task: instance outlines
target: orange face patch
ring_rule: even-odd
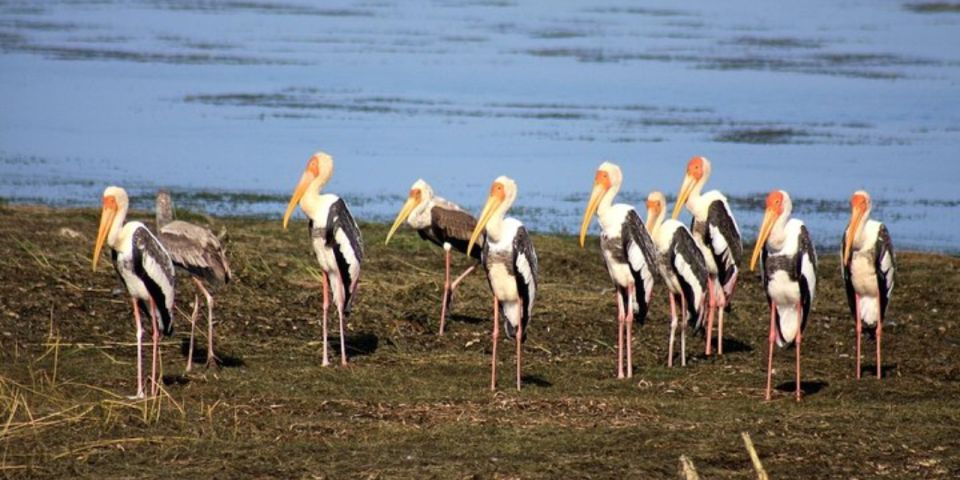
[[[766,209],[775,211],[779,214],[783,212],[783,194],[779,191],[773,191],[767,196],[766,203]]]
[[[609,173],[603,170],[598,170],[595,177],[595,184],[602,185],[606,188],[610,188],[611,184]]]
[[[851,207],[855,209],[860,208],[864,208],[867,204],[868,200],[865,196],[859,193],[855,193],[851,198]]]
[[[410,190],[409,194],[409,198],[413,199],[418,202],[420,201],[422,193],[420,189],[416,188]]]
[[[319,175],[319,161],[316,157],[312,157],[308,163],[307,169],[312,175],[317,176]]]
[[[703,157],[699,156],[694,156],[688,163],[687,174],[699,180],[702,176],[703,172]]]
[[[117,202],[115,197],[111,195],[112,196],[104,196],[102,200],[102,205],[104,209],[117,209]]]
[[[647,200],[646,203],[647,208],[652,211],[656,211],[658,212],[660,207],[659,203],[655,200]]]
[[[505,199],[505,190],[503,185],[498,182],[494,182],[491,187],[490,196],[495,197],[502,201]]]

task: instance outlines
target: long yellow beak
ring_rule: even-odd
[[[775,223],[778,217],[777,212],[771,209],[767,209],[765,213],[759,234],[755,246],[751,259],[750,268],[751,272],[755,270],[755,266]]]
[[[850,222],[847,228],[843,253],[843,263],[848,265],[852,252],[852,245],[856,235],[858,226],[862,220],[865,210],[860,208],[854,208]]]
[[[503,200],[492,194],[488,199],[481,213],[480,217],[468,243],[466,254],[469,256],[475,243],[482,233],[490,220],[499,206],[502,204]]]
[[[114,207],[105,206],[102,210],[100,222],[92,259],[92,271],[96,271],[102,248],[118,210]]]
[[[298,203],[305,193],[310,183],[316,177],[308,171],[304,171],[299,182],[296,187],[289,203],[286,209],[283,220],[283,228],[287,229],[289,219],[293,213]]]
[[[598,208],[601,199],[608,189],[602,183],[595,183],[583,218],[579,239],[580,247],[583,248],[585,244],[585,238],[592,219]]]
[[[694,178],[689,175],[686,175],[680,189],[672,216],[673,220],[679,217],[681,211],[693,189],[696,182]]]
[[[405,221],[413,210],[419,203],[416,198],[411,197],[407,199],[386,236],[385,245],[389,243],[390,239],[401,225],[403,221]]]

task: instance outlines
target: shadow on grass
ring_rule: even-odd
[[[876,378],[876,364],[861,364],[861,378]],[[898,369],[898,364],[894,363],[895,364],[882,365],[881,370],[881,378],[887,378]]]
[[[216,355],[219,360],[219,366],[226,368],[237,368],[246,366],[245,362],[241,357],[232,355],[221,350],[216,352]],[[193,364],[200,367],[206,363],[208,354],[205,345],[195,341],[193,356]],[[185,359],[189,353],[189,338],[184,338],[181,343],[181,354]]]
[[[521,381],[523,385],[527,385],[539,387],[544,388],[549,388],[553,386],[552,382],[545,379],[538,375],[531,375],[527,374],[521,376]]]
[[[825,388],[829,386],[829,382],[818,380],[812,381],[801,381],[800,385],[802,393],[805,396],[813,395],[818,393]],[[796,382],[794,381],[782,383],[776,386],[776,390],[784,392],[794,392],[796,388]]]

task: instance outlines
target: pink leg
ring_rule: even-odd
[[[491,376],[491,391],[496,391],[496,377],[497,355],[497,347],[499,335],[499,304],[498,300],[494,295],[493,302],[493,309],[494,313],[493,320],[492,347]]]
[[[881,356],[881,346],[882,334],[883,316],[879,303],[879,297],[877,306],[878,310],[878,319],[876,329],[876,374],[878,379],[882,379]]]
[[[516,376],[516,387],[519,392],[521,389],[522,370],[521,366],[522,360],[522,349],[523,327],[522,319],[518,324],[516,338],[516,355],[517,359]],[[522,308],[518,301],[517,306],[518,311]],[[518,318],[522,318],[522,312],[518,312]]]
[[[714,294],[714,280],[708,277],[707,287],[709,296],[708,313],[708,318],[706,330],[706,343],[705,354],[709,357],[712,353],[712,333],[714,316],[714,312],[716,305],[716,300]]]
[[[206,300],[208,308],[208,337],[207,356],[206,367],[209,368],[212,366],[219,367],[219,358],[216,356],[213,345],[213,305],[214,301],[212,296],[199,279],[193,277],[194,280],[198,288],[202,293]]]
[[[157,371],[159,355],[159,346],[160,334],[155,303],[151,297],[149,302],[150,314],[151,314],[153,330],[152,338],[153,342],[152,368],[151,373],[151,395],[156,396],[158,392],[158,384]]]
[[[681,366],[686,367],[686,354],[685,335],[687,328],[688,321],[687,317],[686,298],[682,293],[680,296],[681,302],[680,323],[679,321],[681,341]]]
[[[451,296],[458,286],[480,263],[475,263],[475,264],[466,269],[463,273],[454,280],[451,285]]]
[[[322,366],[326,367],[330,365],[328,349],[328,319],[329,297],[329,290],[328,275],[323,271],[321,280],[322,284],[323,292],[322,321],[322,337],[323,341],[322,352]]]
[[[199,296],[195,294],[194,308],[191,317],[191,329],[189,345],[187,362],[185,370],[186,372],[190,372],[192,368],[192,361],[194,349],[195,331],[196,322],[199,310]]]
[[[855,293],[855,306],[856,340],[856,378],[861,379],[861,349],[862,323],[859,305],[860,296]]]
[[[625,308],[623,304],[622,297],[618,288],[615,288],[615,294],[618,300],[618,348],[617,352],[618,356],[618,373],[617,378],[621,379],[625,378],[623,357],[624,347],[625,312]]]
[[[723,355],[723,329],[724,311],[726,304],[726,300],[723,296],[723,294],[721,294],[720,302],[717,303],[718,325],[718,330],[717,351],[718,355]]]
[[[775,316],[776,316],[774,303],[770,301],[770,326],[768,338],[768,357],[767,380],[766,394],[765,399],[769,402],[771,399],[772,377],[772,370],[773,352],[775,337]]]
[[[347,366],[348,362],[345,346],[346,331],[345,330],[345,324],[343,312],[343,306],[338,303],[337,308],[339,320],[340,330],[340,339],[341,361],[341,366]]]
[[[625,317],[625,314],[623,302],[619,289],[615,288],[615,294],[617,301],[618,313],[617,317],[618,333],[618,354],[617,367],[618,371],[617,378],[620,379],[624,378],[623,357],[623,333]]]
[[[795,341],[796,361],[796,380],[795,384],[796,388],[796,400],[800,402],[802,393],[801,388],[801,368],[800,363],[802,336],[802,330],[798,329]],[[798,301],[797,308],[797,326],[802,325],[802,306]]]
[[[631,285],[628,289],[628,298],[626,318],[626,328],[627,332],[626,341],[626,352],[627,374],[627,378],[632,378],[633,374],[632,363],[632,328],[634,320],[633,305],[633,298],[635,286]]]
[[[678,322],[676,310],[676,303],[674,293],[668,293],[670,302],[671,316],[670,330],[668,352],[668,367],[673,367],[673,352],[675,340],[675,334]]]
[[[447,316],[447,306],[450,294],[451,287],[450,278],[451,256],[449,244],[444,244],[445,254],[445,272],[444,289],[442,299],[442,305],[440,325],[438,336],[443,336],[444,334],[445,320]]]
[[[143,331],[140,314],[136,299],[132,299],[132,303],[135,320],[135,326],[137,345],[137,393],[135,398],[144,398],[142,356],[142,341]]]

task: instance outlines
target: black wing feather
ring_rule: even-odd
[[[359,278],[352,278],[350,272],[350,265],[343,253],[340,245],[336,237],[336,232],[342,230],[350,243],[357,263],[362,263],[364,254],[361,234],[358,226],[342,198],[338,198],[331,206],[327,218],[327,226],[325,230],[325,244],[332,246],[337,264],[340,278],[344,289],[344,313],[348,314],[351,310],[352,300],[356,291]]]
[[[742,241],[734,218],[730,215],[729,211],[722,201],[716,199],[708,208],[707,224],[715,226],[723,235],[730,254],[730,262],[724,258],[725,251],[716,251],[713,247],[711,228],[707,227],[704,232],[704,240],[709,250],[713,255],[716,264],[718,268],[718,279],[721,285],[726,285],[736,272],[743,255]]]
[[[708,272],[702,253],[687,229],[678,229],[674,235],[670,251],[669,268],[676,269],[676,255],[682,255],[694,274],[702,292],[706,295]],[[695,297],[692,285],[687,283],[687,279],[675,271],[684,295],[690,326],[697,328],[702,326],[701,317],[703,312],[702,305],[702,298],[700,303],[693,301]]]
[[[840,247],[840,263],[842,278],[844,282],[845,291],[851,315],[855,321],[858,321],[857,316],[856,293],[853,284],[851,271],[849,262],[844,262],[843,253],[847,236],[846,231],[842,237]]]
[[[876,252],[875,265],[879,293],[881,320],[886,318],[886,311],[888,306],[894,283],[895,265],[895,257],[891,238],[885,225],[881,224],[879,229],[877,242],[875,249]],[[884,271],[881,264],[884,257],[888,252],[891,257],[891,264],[888,270]]]
[[[623,249],[635,283],[635,291],[636,303],[638,308],[635,320],[642,325],[647,315],[649,307],[646,294],[647,288],[652,288],[659,274],[657,266],[658,256],[657,249],[654,243],[636,210],[632,209],[627,213],[621,234],[621,238],[623,242]],[[629,253],[631,249],[631,244],[637,245],[642,254],[644,265],[637,267],[630,260]],[[650,277],[646,280],[643,275],[643,267]]]
[[[801,305],[803,310],[800,328],[801,333],[805,330],[812,305],[813,297],[814,292],[809,284],[808,280],[803,274],[802,267],[803,257],[808,257],[814,268],[814,275],[816,275],[817,263],[817,258],[814,246],[808,231],[803,224],[800,231],[799,244],[796,267],[801,298]]]
[[[160,243],[144,226],[135,230],[133,237],[133,262],[134,272],[142,281],[153,299],[160,317],[158,321],[163,334],[168,336],[173,333],[172,313],[167,305],[168,301],[167,295],[158,282],[165,281],[172,287],[175,281],[175,273],[169,256]],[[161,274],[166,278],[156,279],[146,270],[145,261],[146,257],[152,258],[162,269]],[[170,295],[174,295],[171,290]]]
[[[523,336],[521,342],[526,340],[528,333],[527,327],[532,313],[532,307],[538,282],[538,261],[532,241],[525,227],[521,226],[517,230],[513,245],[513,256],[514,276],[516,281],[518,294],[522,303],[522,316]],[[519,262],[520,257],[525,257],[530,267],[531,279],[526,279],[520,270]],[[513,327],[505,320],[506,328],[508,336],[514,336]]]

